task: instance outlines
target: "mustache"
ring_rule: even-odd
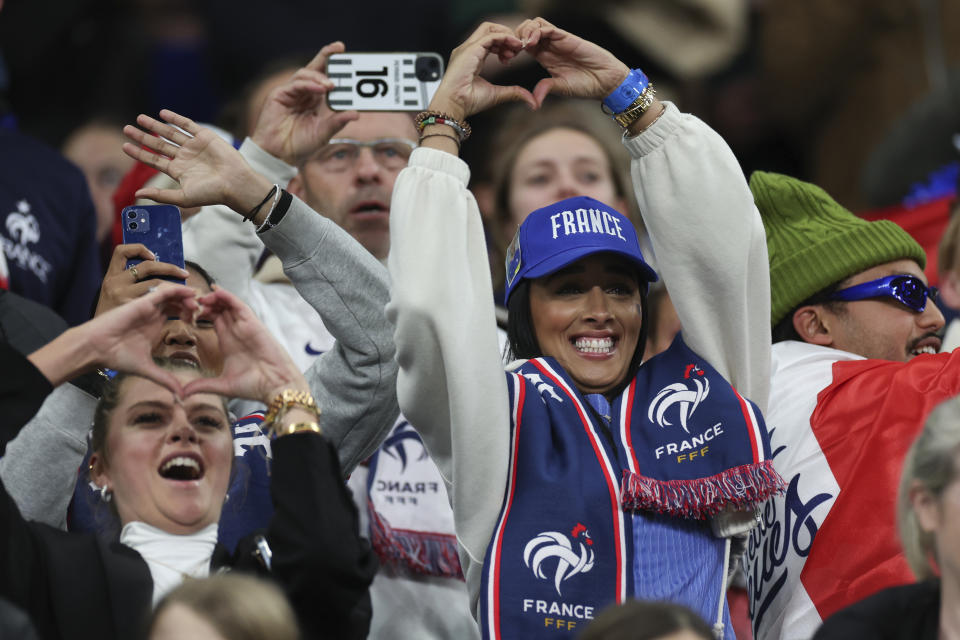
[[[913,352],[921,342],[930,338],[936,338],[939,344],[943,338],[936,332],[929,332],[911,341],[908,345],[908,353]],[[939,351],[940,347],[938,343],[937,350]]]

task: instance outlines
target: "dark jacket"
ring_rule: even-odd
[[[938,636],[940,601],[940,583],[938,579],[924,582],[888,588],[837,612],[826,620],[816,634],[813,640],[846,640],[854,638],[861,640],[936,640]]]
[[[325,438],[309,432],[286,436],[274,441],[271,493],[276,511],[265,534],[273,553],[271,577],[283,588],[297,614],[305,638],[365,638],[371,612],[368,589],[377,568],[376,556],[358,534],[357,513],[342,479],[336,452]],[[117,542],[98,541],[94,534],[69,533],[24,520],[10,497],[0,484],[0,595],[29,612],[42,638],[95,638],[99,640],[136,638],[143,635],[144,623],[150,614],[153,585],[147,565],[138,552]],[[0,345],[0,358],[5,374],[0,382],[0,407],[4,414],[0,435],[4,444],[20,427],[11,417],[10,409],[18,420],[28,420],[50,389],[50,385],[29,362],[6,345]],[[241,543],[231,558],[221,546],[215,553],[211,565],[261,573],[267,573],[252,553],[255,546],[250,538]]]

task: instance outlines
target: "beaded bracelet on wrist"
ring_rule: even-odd
[[[426,126],[434,124],[442,124],[453,128],[459,137],[461,143],[470,137],[472,130],[470,126],[467,122],[458,120],[442,112],[434,111],[423,111],[418,114],[415,119],[415,124],[419,133],[422,133]]]

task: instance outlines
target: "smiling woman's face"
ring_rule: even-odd
[[[619,256],[601,253],[588,256],[550,275],[533,280],[530,287],[530,308],[535,334],[543,355],[554,357],[584,393],[606,393],[619,385],[627,374],[637,346],[642,325],[641,296],[635,267]]]
[[[163,327],[160,340],[153,349],[154,356],[187,362],[217,374],[223,369],[223,358],[213,322],[201,316],[192,323],[187,323],[176,317],[167,319]],[[212,290],[203,278],[188,267],[188,277],[185,284],[194,289],[199,297],[208,293]]]
[[[233,453],[230,425],[219,396],[199,393],[177,401],[171,391],[145,378],[131,377],[122,382],[119,402],[110,416],[104,447],[92,456],[92,478],[96,484],[113,492],[121,524],[139,520],[173,534],[192,533],[218,521],[228,486]],[[199,375],[189,371],[176,371],[175,375],[185,384]]]

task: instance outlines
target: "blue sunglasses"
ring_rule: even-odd
[[[866,282],[836,291],[830,296],[830,300],[853,301],[879,297],[891,297],[915,312],[922,313],[925,309],[928,296],[931,300],[936,300],[938,293],[936,287],[928,287],[918,277],[907,275],[894,275]]]

